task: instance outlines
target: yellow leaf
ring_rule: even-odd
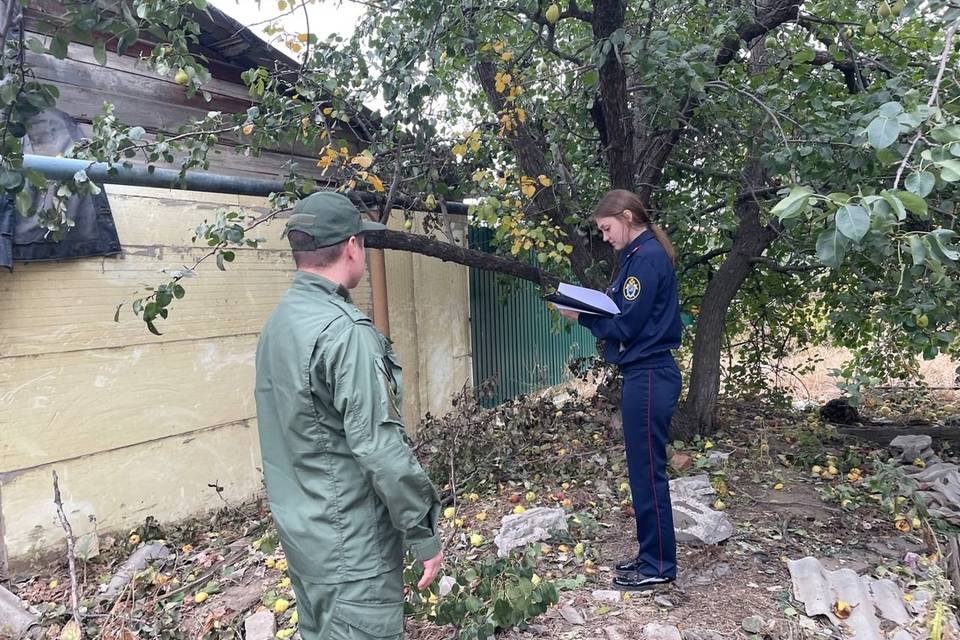
[[[280,11],[283,11],[287,9],[288,3],[284,0],[278,0],[277,6]]]
[[[352,163],[364,169],[369,168],[372,164],[374,159],[372,155],[368,149],[363,152],[353,157],[351,160]]]
[[[503,50],[504,46],[503,42],[499,41],[494,43],[493,47],[495,52],[500,54]]]
[[[521,187],[522,192],[527,198],[531,197],[535,194],[536,188],[532,185],[528,184]]]
[[[332,161],[331,157],[327,155],[323,155],[317,162],[317,166],[326,170],[330,165]]]
[[[82,630],[79,624],[75,620],[71,620],[65,624],[60,633],[59,638],[61,640],[82,640]]]
[[[288,49],[289,49],[295,53],[299,53],[301,51],[302,47],[300,44],[294,41],[288,41],[287,44]]]
[[[248,136],[251,135],[254,129],[254,125],[251,123],[247,123],[247,124],[243,126],[242,130],[243,134]]]
[[[552,180],[545,175],[541,174],[537,178],[541,185],[545,187],[550,187],[552,184]]]
[[[380,178],[374,175],[370,175],[367,180],[376,192],[384,192],[385,188]]]
[[[509,62],[513,57],[513,53],[509,51],[506,51],[501,54],[501,59],[505,62]]]
[[[333,109],[331,107],[327,107],[322,110],[322,113],[326,116],[328,116],[332,114]]]
[[[526,118],[526,114],[524,109],[520,108],[519,107],[516,111],[517,115],[517,119],[522,123],[525,122]]]
[[[301,42],[306,44],[309,40],[309,34],[307,33],[300,33],[302,34],[298,34],[297,39]]]
[[[457,144],[452,147],[452,151],[453,155],[462,157],[466,155],[467,149],[466,145],[462,144]]]

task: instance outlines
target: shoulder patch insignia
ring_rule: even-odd
[[[635,276],[631,276],[626,279],[622,288],[622,292],[625,299],[629,301],[634,301],[639,297],[641,290],[641,283]]]

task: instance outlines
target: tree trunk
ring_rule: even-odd
[[[748,189],[734,205],[741,221],[739,232],[726,259],[706,287],[696,328],[691,372],[686,399],[674,418],[672,428],[675,437],[682,439],[713,432],[716,427],[714,413],[719,391],[721,350],[727,312],[741,286],[754,268],[753,259],[761,256],[777,236],[775,228],[761,224],[759,204],[752,190]]]

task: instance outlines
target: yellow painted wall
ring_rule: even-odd
[[[469,271],[466,267],[407,252],[386,251],[386,264],[391,334],[396,352],[404,366],[404,382],[405,392],[402,409],[408,429],[413,430],[421,417],[427,413],[441,415],[450,409],[450,399],[466,386],[472,386],[472,351],[469,318]],[[452,223],[453,237],[463,246],[466,232],[466,219],[460,219]],[[390,221],[390,228],[399,229],[403,227],[403,217],[395,211]],[[423,233],[423,214],[418,214],[413,231]]]
[[[202,251],[190,243],[194,227],[221,207],[243,206],[248,214],[263,215],[263,199],[200,193],[111,186],[106,188],[124,251],[123,258],[97,258],[17,265],[12,274],[0,269],[0,561],[26,559],[60,541],[62,534],[53,510],[51,471],[57,469],[69,517],[78,535],[126,529],[143,522],[149,514],[166,523],[223,505],[208,483],[225,487],[222,496],[232,503],[255,496],[261,486],[253,394],[254,352],[259,329],[288,285],[294,271],[277,222],[258,228],[267,243],[262,250],[242,250],[223,273],[212,264],[201,266],[198,277],[186,280],[187,296],[173,304],[170,320],[158,323],[163,336],[153,336],[125,306],[117,324],[113,320],[115,306],[163,279],[160,271],[190,265]],[[451,396],[471,380],[468,280],[466,268],[408,254],[387,251],[391,329],[405,371],[405,419],[412,428],[426,411],[444,413]],[[369,277],[352,293],[357,306],[370,313]]]

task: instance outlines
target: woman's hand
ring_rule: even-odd
[[[566,309],[558,309],[560,315],[566,319],[572,321],[577,322],[580,314],[580,312],[570,310]]]

